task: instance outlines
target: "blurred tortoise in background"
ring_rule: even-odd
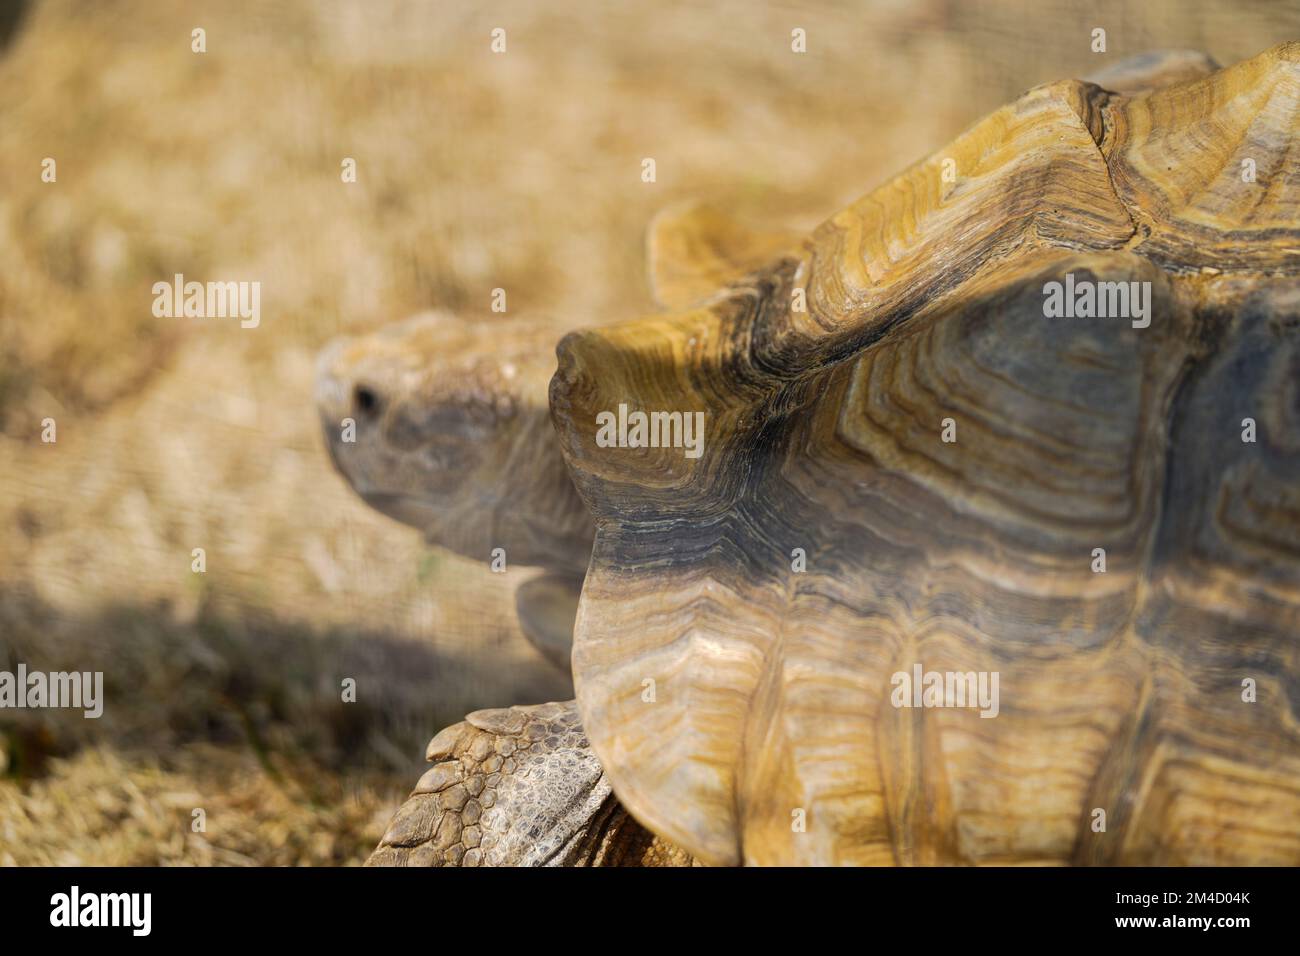
[[[331,343],[318,359],[316,396],[322,427],[334,464],[368,505],[423,532],[429,542],[488,564],[495,550],[505,564],[544,568],[515,592],[521,631],[550,661],[568,671],[574,613],[594,534],[593,520],[574,490],[558,447],[547,407],[546,386],[554,369],[553,346],[561,332],[544,324],[520,322],[473,323],[439,311],[413,317],[370,336]]]
[[[487,564],[497,550],[508,566],[540,567],[545,572],[522,583],[515,596],[521,632],[553,663],[569,671],[574,616],[595,533],[594,522],[571,482],[551,421],[547,392],[555,366],[555,345],[573,326],[535,319],[474,322],[432,310],[365,336],[334,341],[322,351],[317,364],[316,400],[325,441],[334,464],[363,499],[375,509],[423,532],[428,542]],[[661,213],[647,235],[653,291],[660,304],[669,307],[704,295],[758,266],[797,238],[786,233],[752,231],[707,207],[684,206]]]
[[[1036,88],[820,226],[704,299],[699,260],[740,262],[761,240],[706,213],[685,214],[652,241],[667,314],[565,336],[549,400],[563,461],[597,529],[574,631],[576,703],[478,712],[433,739],[428,772],[396,817],[371,863],[944,863],[1255,864],[1300,863],[1300,173],[1289,159],[1300,119],[1300,44],[1288,43],[1221,72],[1179,54],[1118,70],[1109,86],[1070,80]],[[602,435],[601,421],[617,409],[705,414],[703,454]]]

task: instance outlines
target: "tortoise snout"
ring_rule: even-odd
[[[359,425],[376,420],[382,415],[387,402],[384,388],[380,383],[353,370],[346,361],[349,344],[345,339],[325,347],[318,359],[315,394],[317,407],[324,423],[341,427],[347,418]]]

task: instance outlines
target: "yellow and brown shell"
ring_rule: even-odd
[[[1300,863],[1300,87],[1300,43],[1286,44],[1224,70],[1131,96],[1078,80],[1035,88],[780,252],[759,242],[769,261],[705,300],[692,276],[675,312],[566,336],[551,389],[552,412],[568,466],[599,527],[575,630],[574,667],[582,724],[620,801],[648,828],[708,863]],[[704,416],[699,457],[669,438],[655,447],[601,440],[597,422],[637,412]],[[916,674],[998,676],[996,716],[973,706],[932,706],[897,691]],[[1129,314],[1051,315],[1054,287],[1133,290]]]

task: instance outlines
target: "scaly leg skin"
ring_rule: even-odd
[[[425,756],[434,763],[396,815],[367,866],[688,866],[693,858],[640,826],[617,802],[582,729],[574,701],[478,711],[433,737]]]

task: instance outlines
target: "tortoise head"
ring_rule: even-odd
[[[538,333],[512,334],[510,323],[474,324],[443,313],[424,313],[368,336],[335,341],[325,348],[318,359],[316,400],[324,436],[335,466],[369,506],[424,533],[428,541],[486,562],[498,547],[510,563],[585,568],[592,533],[590,521],[569,480],[555,440],[546,405],[547,380],[554,366],[553,340]]]

